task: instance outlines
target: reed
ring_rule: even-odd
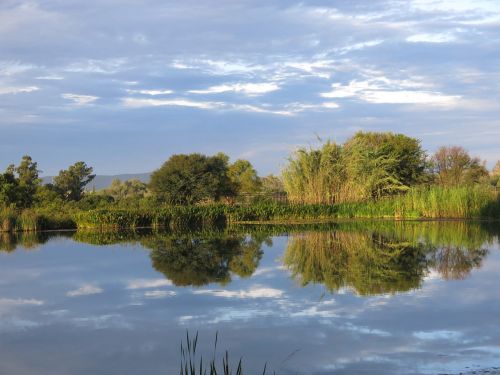
[[[181,343],[180,351],[181,351],[180,375],[233,375],[243,375],[242,359],[240,358],[235,369],[231,366],[227,349],[222,357],[221,366],[217,366],[216,357],[218,338],[218,332],[216,335],[214,345],[213,357],[209,361],[203,362],[203,356],[197,355],[198,341],[198,331],[194,337],[190,337],[189,332],[186,332],[186,341]],[[266,374],[267,363],[266,365],[265,363],[262,375]]]

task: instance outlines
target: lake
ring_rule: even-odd
[[[249,226],[211,232],[175,233],[149,230],[113,232],[64,232],[0,235],[0,373],[12,375],[37,374],[141,374],[179,374],[180,346],[188,330],[191,335],[199,333],[198,351],[208,360],[212,356],[215,336],[218,331],[218,358],[227,349],[234,364],[243,356],[244,374],[261,374],[264,366],[278,374],[427,374],[457,373],[500,366],[500,260],[498,223],[432,222],[384,222],[378,221],[285,227]]]

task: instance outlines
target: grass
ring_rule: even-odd
[[[0,210],[0,231],[34,231],[54,229],[131,229],[144,227],[167,228],[174,230],[209,230],[245,222],[252,223],[258,222],[289,223],[316,222],[341,219],[472,219],[500,220],[500,197],[497,192],[485,186],[456,187],[450,188],[431,186],[410,189],[407,193],[382,199],[354,203],[326,204],[296,204],[272,202],[264,202],[247,205],[227,205],[219,204],[188,206],[168,206],[151,209],[123,209],[109,208],[94,210],[77,210],[71,212],[43,209],[28,209],[20,212],[9,208]]]
[[[222,357],[221,366],[217,366],[216,360],[216,356],[218,340],[218,333],[216,333],[214,345],[214,349],[212,359],[206,362],[203,361],[203,356],[197,356],[198,338],[198,331],[194,337],[190,337],[189,332],[186,332],[186,341],[181,343],[180,351],[181,351],[180,375],[232,375],[233,373],[236,375],[242,375],[243,373],[242,359],[240,358],[235,369],[231,366],[227,349]],[[265,363],[262,375],[266,375],[266,369],[267,365]]]

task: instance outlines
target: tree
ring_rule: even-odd
[[[358,132],[344,144],[345,160],[348,178],[352,185],[349,191],[355,191],[360,198],[376,198],[393,193],[407,190],[411,186],[423,181],[427,164],[426,155],[421,146],[419,140],[400,134],[396,134],[389,132],[382,133],[372,132]]]
[[[488,172],[485,167],[485,164],[478,157],[471,157],[465,149],[459,146],[452,146],[448,147],[444,146],[438,149],[432,158],[432,164],[437,183],[441,185],[447,186],[468,185],[480,182],[484,178],[488,177]]]
[[[261,181],[252,165],[249,161],[240,159],[235,161],[228,169],[228,175],[231,181],[235,186],[239,194],[240,193],[256,193],[260,191],[262,186]]]
[[[123,182],[119,179],[114,179],[111,184],[109,188],[105,189],[105,193],[111,195],[114,199],[119,200],[126,198],[142,198],[147,192],[147,184],[137,179],[127,180]]]
[[[262,191],[267,194],[272,194],[283,193],[285,192],[283,182],[280,178],[272,174],[269,175],[264,177],[261,180],[262,187]]]
[[[18,190],[19,182],[14,173],[15,169],[15,165],[10,165],[3,174],[0,174],[0,205],[5,206],[16,205],[18,201]]]
[[[19,166],[14,169],[18,175],[18,187],[19,191],[18,196],[19,204],[23,207],[30,207],[33,202],[34,196],[41,181],[39,178],[39,171],[37,167],[37,163],[33,162],[32,158],[28,155],[24,155]]]
[[[65,200],[72,201],[79,201],[82,197],[85,186],[93,180],[95,176],[93,173],[93,168],[87,166],[85,162],[79,161],[72,165],[66,170],[61,170],[58,175],[59,176],[54,177],[54,186],[59,192]]]
[[[157,170],[151,176],[150,188],[159,198],[173,204],[194,204],[204,200],[218,200],[223,197],[235,196],[235,189],[228,176],[227,156],[221,154],[210,157],[195,153],[190,155],[183,154],[173,155]]]

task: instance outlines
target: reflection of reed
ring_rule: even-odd
[[[380,228],[382,233],[369,230],[336,230],[328,232],[309,232],[291,236],[284,257],[284,263],[291,271],[294,277],[304,285],[311,283],[322,283],[331,291],[337,291],[343,288],[351,288],[361,295],[403,292],[420,287],[424,276],[432,269],[437,270],[444,279],[461,279],[466,277],[474,267],[479,267],[487,251],[480,248],[484,241],[489,239],[479,227],[462,224],[448,226],[436,223],[420,225],[395,224],[391,227]]]
[[[422,247],[411,247],[407,243],[390,241],[383,236],[360,232],[333,231],[335,232],[312,232],[291,237],[284,258],[284,262],[289,268],[294,276],[300,279],[303,285],[310,283],[322,283],[330,290],[337,291],[342,288],[346,287],[355,289],[359,294],[364,295],[404,291],[419,287],[423,274],[423,267],[419,265],[426,261]]]

